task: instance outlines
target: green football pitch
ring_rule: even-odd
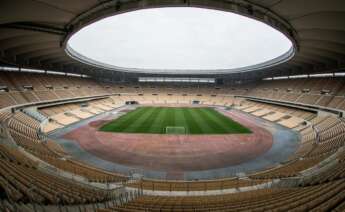
[[[250,130],[213,109],[211,108],[188,108],[160,107],[139,107],[134,110],[127,113],[101,127],[99,131],[111,132],[134,133],[168,134],[225,134],[246,133],[250,133]]]

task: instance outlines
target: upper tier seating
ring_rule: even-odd
[[[145,104],[156,103],[184,103],[189,104],[193,100],[199,100],[205,104],[231,105],[233,102],[216,95],[244,95],[305,104],[316,105],[345,110],[345,92],[344,79],[339,77],[337,78],[298,79],[265,81],[255,84],[244,85],[235,87],[223,86],[213,87],[209,85],[204,85],[192,86],[194,85],[173,86],[162,83],[158,83],[152,86],[150,83],[132,84],[115,84],[99,83],[89,79],[51,75],[32,73],[22,73],[0,72],[0,87],[6,87],[8,92],[4,91],[0,92],[0,108],[18,104],[41,101],[89,96],[115,93],[116,94],[123,93],[140,94],[143,96],[136,96],[136,100]],[[115,102],[121,101],[132,100],[134,98],[118,96],[118,98],[114,98]],[[152,94],[158,94],[158,96],[152,96]]]
[[[108,94],[99,84],[92,80],[73,77],[68,77],[56,75],[51,75],[32,73],[22,73],[0,72],[0,87],[7,88],[7,91],[0,91],[0,108],[1,108],[13,105],[51,100],[62,99]]]

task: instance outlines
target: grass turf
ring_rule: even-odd
[[[139,133],[164,134],[166,133],[166,127],[184,127],[186,134],[231,134],[250,133],[250,130],[222,114],[211,108],[183,108],[161,107],[138,107],[138,108],[125,114],[118,118],[102,126],[99,130],[107,132]]]

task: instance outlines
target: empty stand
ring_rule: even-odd
[[[29,203],[33,201],[42,204],[84,204],[111,201],[109,190],[97,188],[59,176],[41,169],[42,164],[65,173],[69,173],[80,177],[90,183],[125,183],[128,188],[156,192],[171,192],[172,195],[144,195],[127,203],[123,202],[103,210],[126,211],[209,211],[282,210],[344,210],[344,154],[338,152],[345,146],[345,121],[334,115],[318,115],[312,112],[290,107],[256,102],[234,97],[233,95],[245,95],[290,102],[341,109],[345,105],[343,80],[334,78],[311,80],[306,83],[302,80],[283,80],[263,82],[250,86],[236,88],[221,86],[217,89],[206,85],[199,87],[194,86],[174,87],[163,84],[153,86],[145,84],[109,84],[81,78],[53,76],[41,74],[15,74],[3,72],[0,84],[8,89],[0,92],[0,108],[34,102],[48,102],[52,100],[72,99],[106,94],[111,96],[102,99],[42,105],[37,107],[37,112],[47,119],[38,119],[31,115],[18,110],[13,112],[6,110],[0,112],[0,120],[7,129],[11,138],[18,146],[0,144],[0,187],[4,190],[11,201]],[[45,138],[44,134],[123,106],[128,101],[135,101],[141,104],[156,105],[188,105],[196,101],[204,105],[214,105],[230,107],[279,124],[292,129],[300,134],[301,142],[296,152],[285,162],[270,169],[248,175],[244,178],[236,178],[206,181],[163,181],[146,179],[138,181],[128,181],[129,177],[96,168],[72,159],[59,145]],[[306,171],[315,169],[336,154],[338,154],[329,169],[302,181],[298,186],[281,186],[263,189],[259,185],[285,179],[304,179]],[[234,194],[210,195],[173,196],[174,192],[205,192],[234,189]],[[240,191],[235,189],[248,187],[253,191]]]

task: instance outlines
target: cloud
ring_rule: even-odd
[[[121,67],[132,68],[159,69],[229,69],[248,66],[267,61],[281,55],[290,49],[291,43],[284,35],[263,23],[233,13],[197,8],[160,8],[158,9],[147,9],[123,14],[107,18],[86,27],[72,37],[69,42],[72,48],[83,55],[101,62]]]

